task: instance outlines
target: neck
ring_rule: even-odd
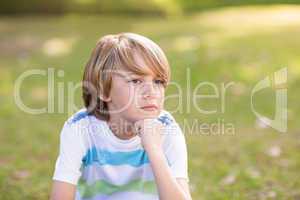
[[[136,135],[133,130],[133,124],[126,121],[122,119],[110,119],[108,122],[109,127],[114,135],[119,138],[125,140],[127,140],[135,136],[137,136]]]

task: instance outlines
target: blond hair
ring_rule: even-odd
[[[147,66],[156,76],[162,80],[164,87],[166,87],[170,80],[170,69],[168,61],[164,53],[159,46],[149,39],[143,36],[133,33],[119,33],[121,34],[110,35],[106,35],[100,38],[92,52],[90,58],[85,67],[83,78],[83,100],[88,112],[100,119],[109,120],[109,116],[107,103],[100,98],[100,96],[108,97],[110,92],[112,80],[112,75],[111,71],[118,69],[121,67],[126,69],[139,75],[145,75],[148,73],[143,70],[142,66],[139,66],[134,58],[134,54],[141,56],[147,65]]]

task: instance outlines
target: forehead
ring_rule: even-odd
[[[140,55],[136,53],[134,55],[133,53],[134,63],[133,65],[136,67],[125,66],[121,65],[118,69],[118,74],[125,76],[135,76],[133,75],[145,76],[149,75],[155,77],[155,74],[147,62],[145,62],[144,57]]]
[[[126,78],[124,79],[129,79],[133,77],[140,76],[144,76],[142,77],[149,76],[155,77],[155,74],[154,73],[149,70],[151,69],[147,69],[147,71],[145,71],[145,74],[141,74],[131,71],[128,69],[119,69],[121,70],[117,70],[116,73],[113,74],[119,77]]]

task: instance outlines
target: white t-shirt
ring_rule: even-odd
[[[64,125],[60,135],[60,146],[59,155],[56,162],[53,179],[77,185],[76,196],[75,200],[103,200],[101,199],[109,200],[130,199],[155,200],[159,199],[154,176],[147,153],[142,146],[140,137],[136,136],[127,140],[120,139],[113,134],[106,121],[101,120],[90,114],[85,109],[81,109],[67,120]],[[162,137],[163,141],[162,147],[172,174],[175,178],[185,178],[189,181],[188,175],[187,150],[184,135],[180,127],[170,113],[163,109],[157,119],[161,121],[165,126]]]

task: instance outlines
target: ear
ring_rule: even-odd
[[[100,94],[99,97],[102,101],[106,102],[110,102],[111,101],[111,97],[104,97],[104,95]]]

